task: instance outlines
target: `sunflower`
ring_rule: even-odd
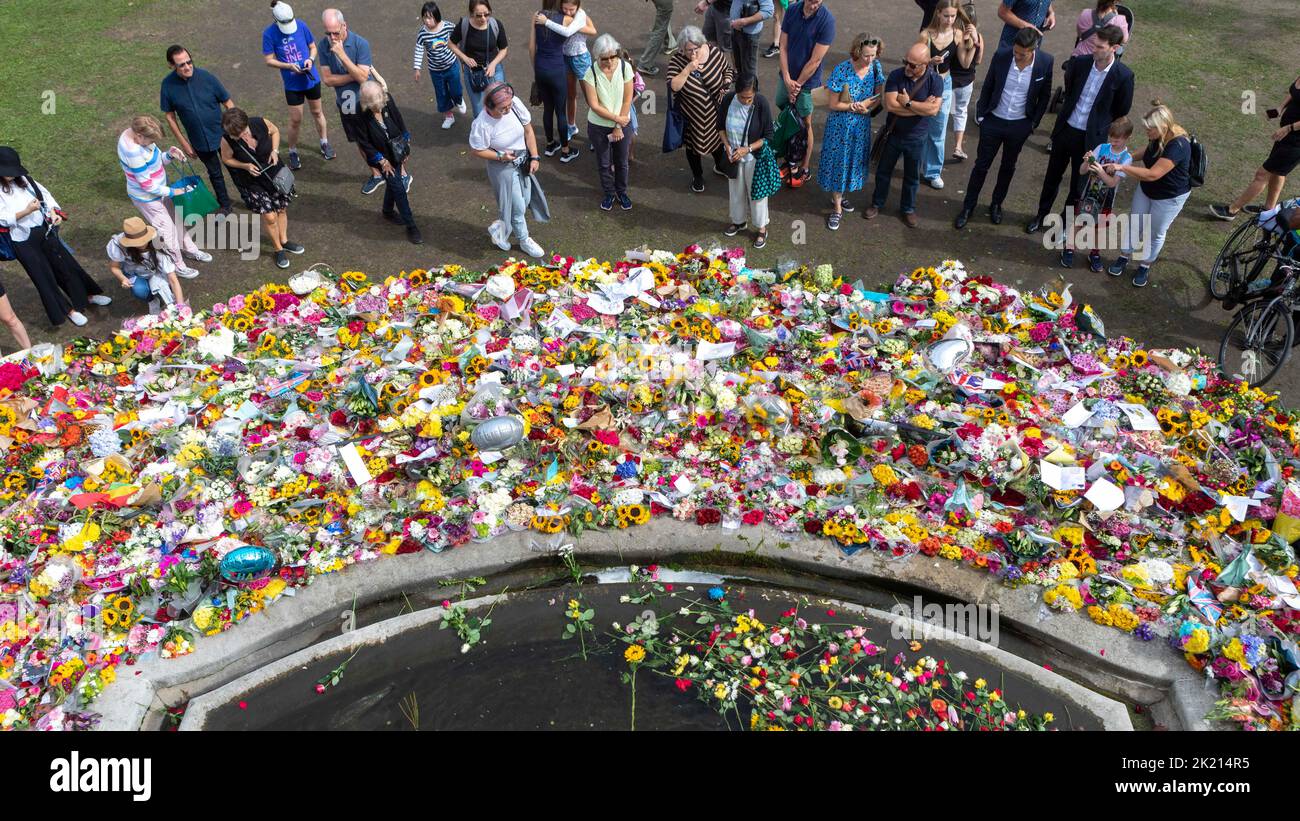
[[[1138,368],[1144,367],[1149,362],[1149,354],[1144,350],[1133,351],[1131,355],[1131,360],[1133,367]]]

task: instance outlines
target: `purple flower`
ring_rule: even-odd
[[[1134,631],[1134,636],[1143,641],[1150,641],[1154,639],[1155,635],[1149,623],[1143,622]]]

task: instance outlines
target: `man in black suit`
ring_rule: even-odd
[[[954,228],[963,229],[976,206],[988,172],[1000,149],[1002,158],[990,206],[990,219],[995,225],[1002,222],[1002,205],[1015,172],[1018,156],[1031,133],[1036,129],[1049,104],[1052,88],[1053,56],[1038,49],[1042,36],[1030,26],[1017,31],[1012,49],[999,51],[992,60],[975,110],[975,120],[981,126],[976,160],[969,179],[963,207],[954,221]]]
[[[1043,220],[1052,210],[1066,169],[1070,171],[1070,186],[1066,207],[1074,204],[1080,195],[1081,176],[1079,171],[1085,152],[1106,141],[1110,124],[1129,113],[1134,95],[1134,73],[1115,56],[1123,41],[1123,31],[1116,26],[1105,26],[1096,33],[1097,43],[1094,54],[1071,58],[1065,65],[1065,96],[1052,133],[1052,148],[1035,218],[1026,227],[1026,233],[1034,233],[1041,229]]]

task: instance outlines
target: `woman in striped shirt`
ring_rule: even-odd
[[[428,70],[434,87],[439,112],[444,114],[442,129],[450,129],[455,123],[455,111],[463,115],[467,109],[463,96],[460,75],[455,55],[448,46],[453,26],[450,22],[444,21],[437,3],[425,2],[421,10],[422,26],[417,35],[414,56],[414,66],[415,80],[419,80],[425,59],[428,59]]]
[[[176,265],[177,275],[186,278],[195,278],[200,272],[184,264],[184,256],[203,262],[210,262],[212,257],[198,248],[190,237],[176,225],[172,215],[170,197],[184,193],[188,188],[172,186],[168,183],[165,165],[173,159],[184,159],[184,153],[174,145],[166,153],[159,151],[155,143],[164,138],[161,126],[157,119],[147,114],[133,118],[131,126],[120,134],[117,146],[118,158],[126,178],[128,196],[147,222],[155,228],[168,254]]]

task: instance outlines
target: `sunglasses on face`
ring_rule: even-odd
[[[905,60],[903,62],[905,67],[917,69],[925,67],[928,64],[922,63],[915,63],[911,61]]]
[[[193,60],[177,63],[174,65],[178,68],[192,66],[194,65]]]
[[[476,19],[487,19],[492,15],[489,13],[477,13],[473,15]]]

